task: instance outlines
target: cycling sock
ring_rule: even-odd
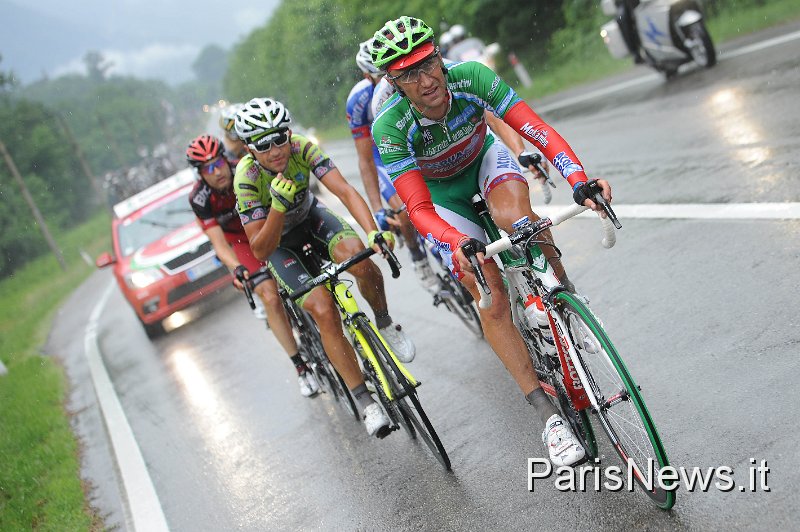
[[[298,352],[297,354],[289,358],[294,364],[298,374],[301,374],[308,370],[306,363]]]
[[[426,258],[426,253],[419,246],[415,247],[409,246],[409,251],[413,262],[417,262]]]
[[[380,312],[375,310],[375,322],[376,326],[380,329],[387,327],[392,324],[392,320],[387,310]]]
[[[366,407],[374,402],[369,392],[365,383],[363,383],[351,390],[351,392],[362,413]]]
[[[538,387],[531,392],[526,396],[527,401],[532,405],[539,415],[543,423],[546,423],[551,416],[559,414],[558,410],[554,406],[542,388]]]

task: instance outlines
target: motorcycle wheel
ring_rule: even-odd
[[[691,25],[686,28],[686,34],[690,42],[688,49],[693,61],[703,68],[711,68],[716,64],[717,60],[716,50],[705,26],[703,22],[700,21]]]

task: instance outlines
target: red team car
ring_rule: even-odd
[[[217,258],[210,242],[198,224],[188,202],[188,196],[196,180],[194,169],[186,169],[115,205],[112,227],[113,254],[103,253],[97,258],[96,265],[101,268],[113,264],[113,271],[121,290],[133,308],[149,337],[153,338],[166,332],[164,319],[231,283],[231,275]]]

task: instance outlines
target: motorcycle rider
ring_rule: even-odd
[[[639,4],[641,0],[617,0],[618,13],[616,19],[626,45],[633,57],[635,64],[640,64],[645,61],[640,52],[640,42],[634,14],[634,10]]]

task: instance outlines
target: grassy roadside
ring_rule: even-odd
[[[532,87],[519,89],[520,95],[526,99],[538,98],[564,90],[579,84],[591,82],[633,68],[631,58],[613,59],[608,52],[599,35],[600,25],[595,28],[596,41],[584,49],[580,55],[567,62],[543,64],[539,69],[529,67],[533,83]],[[800,19],[800,3],[795,0],[771,0],[763,5],[724,9],[709,19],[707,25],[716,46],[737,37],[780,24]]]
[[[63,274],[52,256],[41,257],[30,263],[12,277],[0,282],[0,358],[8,369],[8,374],[0,378],[0,530],[86,530],[102,528],[102,520],[88,508],[79,475],[78,448],[64,405],[68,385],[62,369],[54,359],[39,352],[46,339],[55,312],[61,304],[94,269],[83,261],[79,252],[82,248],[91,256],[110,248],[109,219],[108,214],[100,213],[79,227],[53,236],[61,247],[69,268]]]

